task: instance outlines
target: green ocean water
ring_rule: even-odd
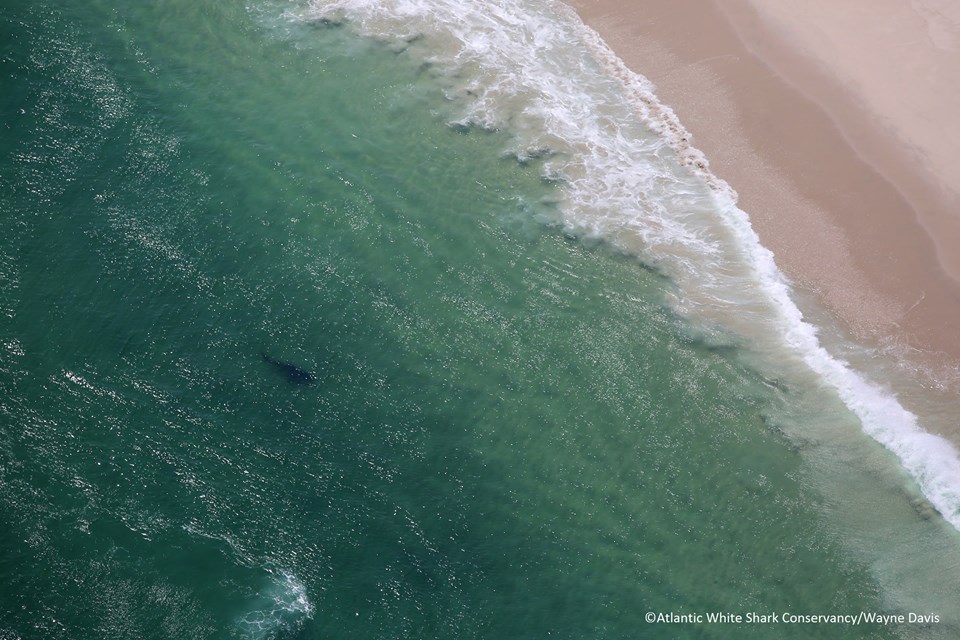
[[[537,165],[503,157],[507,134],[447,127],[447,103],[427,70],[403,53],[330,26],[284,23],[281,5],[172,0],[146,4],[12,1],[0,18],[2,52],[0,202],[0,638],[883,638],[894,631],[877,626],[647,624],[646,612],[841,613],[883,610],[882,596],[870,568],[843,547],[795,446],[767,424],[789,395],[740,364],[733,349],[714,349],[671,313],[664,301],[671,284],[635,259],[564,234],[555,222],[558,185],[543,181]],[[263,356],[309,371],[313,384],[298,384]]]

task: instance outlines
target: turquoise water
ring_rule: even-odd
[[[283,5],[172,1],[141,6],[103,0],[86,4],[14,1],[0,20],[3,45],[0,283],[0,638],[770,638],[922,636],[943,626],[650,625],[645,612],[892,612],[870,560],[849,551],[801,452],[771,421],[790,401],[791,390],[747,369],[732,348],[704,339],[666,305],[672,283],[629,255],[564,232],[558,220],[559,185],[541,178],[541,160],[506,157],[511,133],[447,126],[452,110],[430,68],[398,48],[358,37],[343,27],[283,21]],[[313,384],[299,384],[264,356],[310,373]]]

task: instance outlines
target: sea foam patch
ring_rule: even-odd
[[[265,587],[257,593],[250,605],[251,609],[239,619],[238,624],[245,638],[252,640],[266,640],[278,637],[283,633],[289,633],[300,629],[306,621],[313,618],[314,606],[308,598],[305,585],[292,573],[279,569],[271,574]]]

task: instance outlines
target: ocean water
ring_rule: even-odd
[[[558,3],[168,1],[164,3],[11,1],[1,17],[0,184],[0,638],[956,638],[960,573],[955,453],[924,433],[896,399],[821,349],[725,186],[713,178],[670,112]],[[861,612],[936,616],[938,621],[886,625],[647,623],[646,614],[769,613],[855,615]]]

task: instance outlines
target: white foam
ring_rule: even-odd
[[[251,640],[263,640],[274,637],[282,629],[291,630],[300,628],[306,620],[313,619],[314,607],[308,598],[305,585],[291,572],[279,570],[271,573],[269,584],[265,590],[258,594],[256,608],[246,613],[240,620],[240,626]]]
[[[842,401],[860,420],[864,431],[895,454],[929,500],[952,526],[960,530],[960,459],[955,448],[944,439],[923,431],[919,426],[917,417],[902,406],[893,394],[872,383],[842,360],[833,356],[820,344],[815,327],[804,321],[803,315],[790,296],[789,286],[776,266],[773,254],[762,246],[745,213],[732,202],[718,202],[719,208],[730,225],[735,231],[755,271],[757,284],[773,303],[786,343],[800,354],[809,367],[837,392]]]
[[[584,25],[568,6],[552,0],[315,0],[292,17],[347,22],[360,33],[407,47],[437,68],[449,97],[461,110],[455,123],[509,131],[515,137],[511,153],[519,158],[543,157],[543,174],[564,184],[563,222],[576,233],[598,236],[626,250],[635,252],[671,276],[678,286],[677,309],[697,320],[718,323],[751,339],[761,350],[779,354],[783,366],[802,363],[833,389],[861,422],[863,430],[894,453],[940,513],[960,530],[960,457],[947,441],[922,431],[916,418],[893,397],[825,349],[791,297],[789,284],[752,228],[748,215],[736,206],[736,192],[715,175],[672,110],[658,101],[650,82],[627,68],[594,31]]]

